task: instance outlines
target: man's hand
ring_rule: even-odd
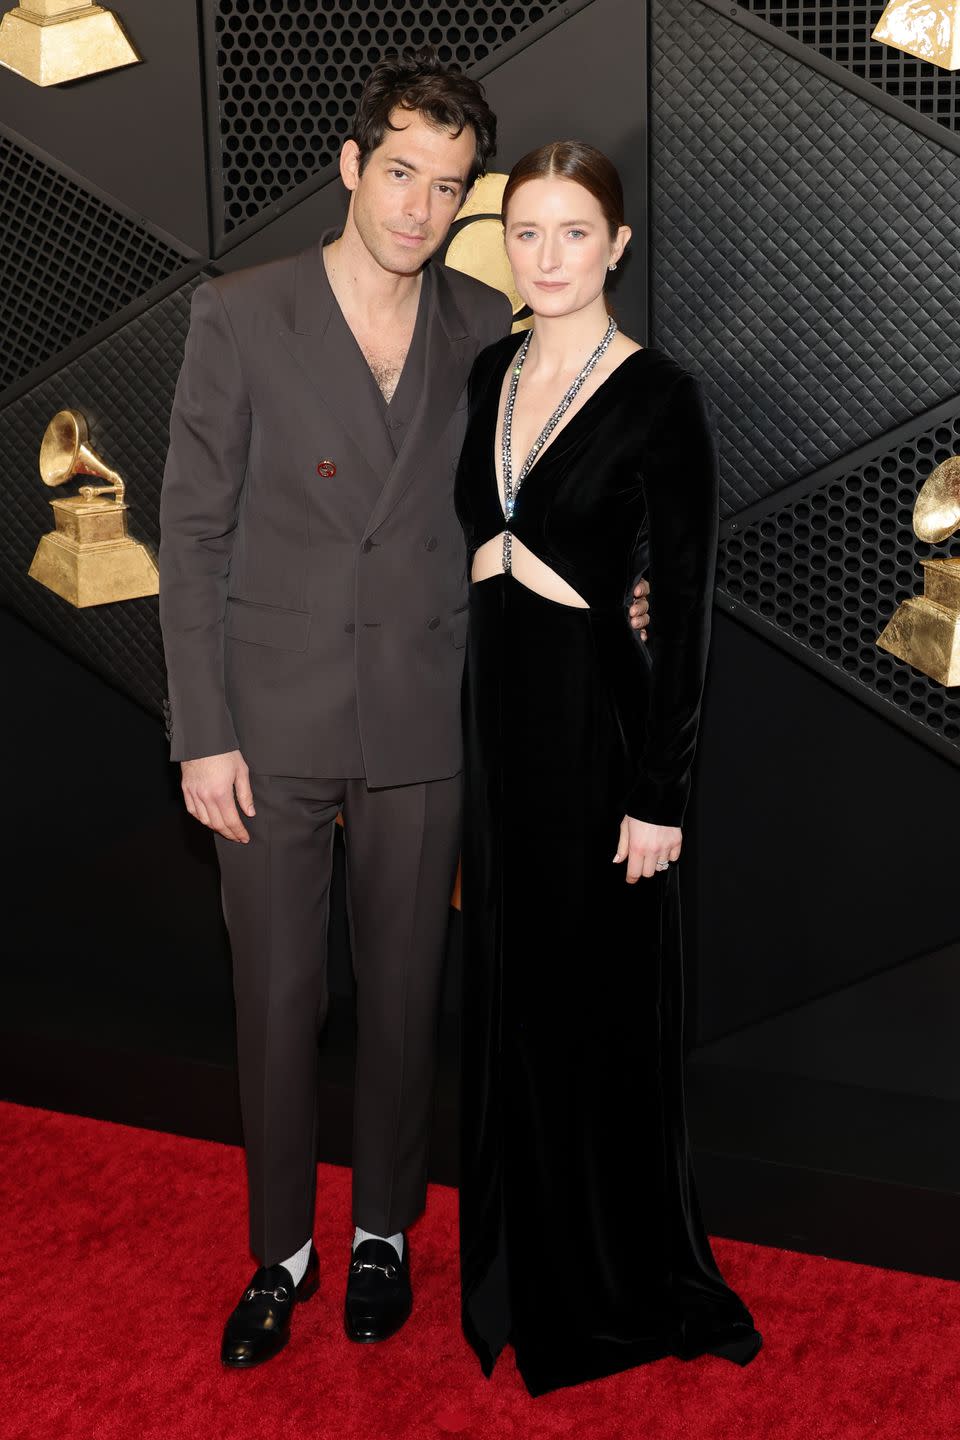
[[[225,753],[181,762],[182,788],[187,809],[192,816],[225,838],[247,844],[250,837],[238,813],[237,804],[246,816],[254,816],[255,812],[248,768],[239,749]]]
[[[629,622],[634,631],[639,631],[640,637],[643,641],[647,641],[647,628],[650,622],[649,605],[647,598],[650,592],[650,586],[648,580],[642,579],[636,585],[633,592],[635,598],[629,609]]]
[[[657,871],[657,862],[675,862],[680,858],[682,839],[681,828],[660,826],[625,816],[622,822],[617,852],[612,863],[621,863],[627,859],[626,882],[633,884],[640,878],[651,878]]]

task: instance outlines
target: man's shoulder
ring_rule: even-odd
[[[193,298],[193,314],[199,321],[226,317],[240,345],[259,344],[265,334],[278,328],[293,328],[295,321],[298,271],[301,260],[315,250],[315,243],[296,252],[249,266],[230,270],[206,279],[197,289]]]
[[[479,328],[501,335],[509,326],[512,314],[512,308],[509,300],[503,292],[470,275],[445,264],[441,264],[436,268],[441,283],[446,286],[467,321],[479,322]]]
[[[215,294],[231,314],[278,300],[290,294],[294,284],[298,253],[293,254],[210,277],[203,284]]]

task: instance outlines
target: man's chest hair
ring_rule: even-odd
[[[405,364],[408,347],[389,349],[381,346],[373,349],[361,343],[361,349],[373,376],[385,399],[389,404],[394,394]]]

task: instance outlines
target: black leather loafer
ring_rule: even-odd
[[[412,1293],[409,1276],[409,1242],[404,1234],[403,1257],[399,1258],[393,1245],[384,1240],[370,1239],[362,1242],[353,1252],[349,1268],[345,1306],[345,1328],[348,1338],[359,1343],[371,1343],[385,1339],[397,1332],[408,1318],[412,1308]]]
[[[289,1338],[291,1314],[296,1305],[309,1299],[319,1289],[319,1263],[316,1249],[311,1247],[307,1268],[300,1284],[294,1287],[291,1275],[283,1265],[276,1265],[258,1269],[226,1324],[221,1349],[221,1360],[224,1365],[235,1368],[250,1368],[269,1360],[283,1349]]]

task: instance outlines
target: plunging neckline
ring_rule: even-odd
[[[431,297],[427,297],[426,288],[433,278],[428,265],[422,269],[414,323],[409,343],[395,387],[389,401],[381,388],[368,358],[352,328],[333,289],[322,252],[325,246],[321,246],[321,266],[333,305],[352,344],[352,349],[362,365],[369,382],[369,386],[378,403],[381,416],[386,424],[401,410],[398,405],[391,415],[391,409],[398,394],[411,377],[412,371],[410,357],[421,338],[421,332],[426,323]]]
[[[656,347],[641,346],[623,358],[588,397],[574,414],[556,430],[554,438],[542,448],[541,453],[528,471],[519,489],[514,491],[514,515],[521,494],[528,484],[530,477],[544,462],[545,457],[559,444],[560,440],[603,392],[605,388],[631,360],[638,356],[656,352]],[[519,344],[510,356],[495,388],[494,439],[492,450],[488,455],[498,507],[505,525],[509,524],[504,507],[501,489],[501,478],[496,467],[500,440],[500,411],[503,394],[503,381],[520,348]]]

